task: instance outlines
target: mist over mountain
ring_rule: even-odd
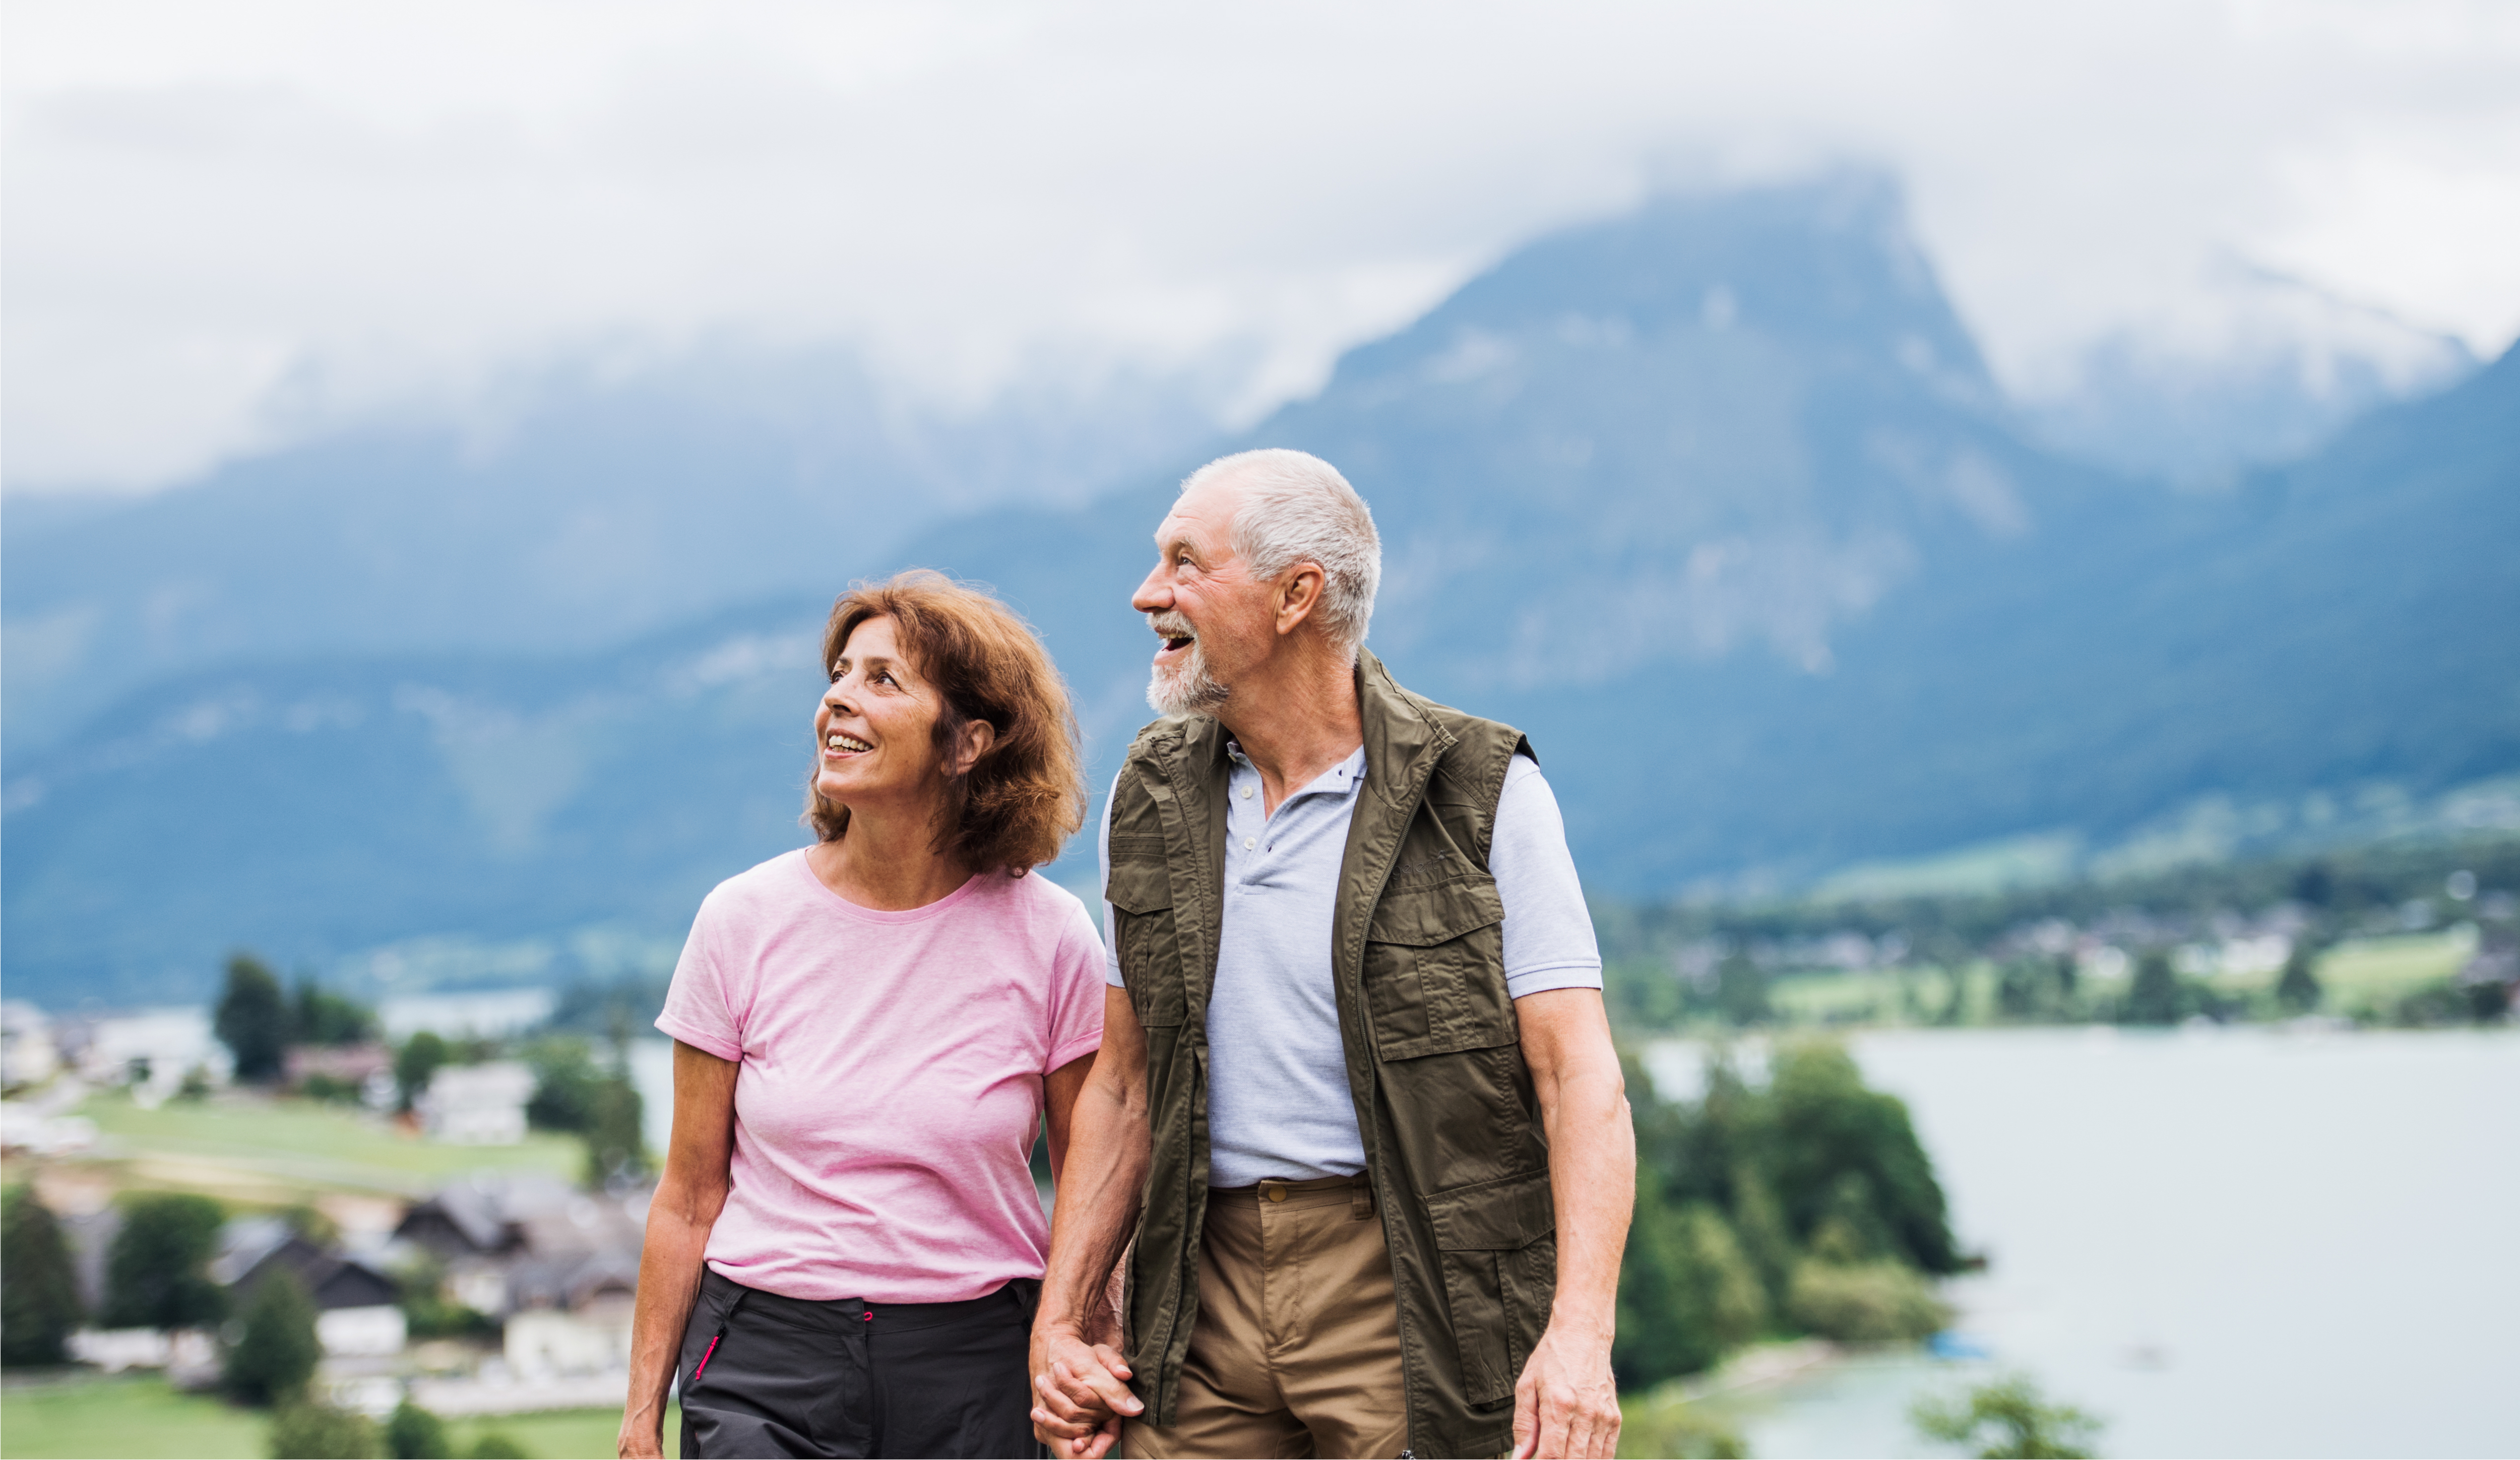
[[[0,553],[6,720],[11,761],[55,739],[135,686],[210,666],[328,654],[452,650],[504,653],[601,648],[695,615],[787,592],[831,593],[878,565],[913,530],[997,502],[1076,503],[1116,475],[1174,459],[1216,433],[1199,376],[1045,375],[973,408],[950,409],[902,397],[846,352],[802,356],[715,349],[618,378],[562,378],[534,383],[517,403],[461,430],[438,425],[368,428],[227,465],[205,480],[120,504],[11,499]]]
[[[444,610],[473,641],[319,657],[321,624],[260,663],[164,676],[42,752],[9,758],[5,948],[12,994],[51,1000],[192,995],[233,944],[359,973],[451,948],[451,977],[538,976],[668,952],[709,884],[804,837],[794,824],[818,686],[813,640],[836,579],[919,564],[994,584],[1043,630],[1076,692],[1099,793],[1138,723],[1151,638],[1126,604],[1179,474],[1217,450],[1296,445],[1338,463],[1375,507],[1387,577],[1371,642],[1412,687],[1529,731],[1559,796],[1581,869],[1596,893],[1648,897],[1699,886],[1802,885],[1835,871],[2027,836],[2092,859],[2208,839],[2302,837],[2520,770],[2519,364],[2509,355],[2438,397],[2379,411],[2307,460],[2203,493],[2057,455],[2002,397],[1906,230],[1894,187],[1862,174],[1726,197],[1676,199],[1523,247],[1406,330],[1344,356],[1327,387],[1233,440],[1182,449],[1094,501],[899,517],[882,545],[787,595],[779,575],[832,560],[780,511],[797,472],[757,443],[691,461],[771,506],[678,553],[720,564],[719,592],[761,558],[751,606],[627,613],[638,576],[596,577],[613,622],[665,625],[621,647],[574,650],[548,625],[500,640],[498,617],[543,611],[483,569],[485,606]]]
[[[2061,378],[2030,391],[2020,406],[2036,437],[2063,453],[2131,473],[2207,488],[2228,488],[2248,469],[2307,456],[2372,409],[2436,393],[2469,376],[2479,364],[2464,342],[2452,335],[2415,328],[2382,310],[2347,301],[2300,281],[2234,265],[2218,270],[2210,283],[2212,305],[2181,329],[2124,329],[2087,346]]]

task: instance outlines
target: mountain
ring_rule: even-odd
[[[1386,585],[1371,641],[1407,685],[1527,730],[1557,790],[1587,884],[1604,895],[1660,896],[1697,885],[1804,884],[1835,870],[2025,836],[2105,850],[2224,805],[2250,835],[2307,834],[2359,797],[2425,798],[2520,768],[2520,365],[2509,355],[2438,397],[2377,413],[2309,459],[2209,494],[2113,474],[2048,452],[1997,390],[1880,179],[1855,174],[1797,188],[1668,200],[1525,246],[1401,332],[1349,353],[1324,389],[1224,445],[1299,445],[1338,463],[1372,503],[1385,539]],[[229,945],[376,974],[433,958],[445,977],[510,978],[666,956],[709,883],[802,838],[794,823],[829,581],[594,651],[354,653],[166,676],[8,772],[5,952],[12,995],[53,1001],[196,995]],[[850,574],[920,563],[994,584],[1043,630],[1075,689],[1100,790],[1138,723],[1150,638],[1126,605],[1174,483],[1205,449],[1083,506],[995,507],[917,530]]]
[[[1353,353],[1319,397],[1281,412],[1248,439],[1310,449],[1342,465],[1376,508],[1390,577],[1372,642],[1413,687],[1521,726],[1552,772],[1590,886],[1642,896],[1715,880],[1794,885],[1852,863],[1927,855],[1999,837],[2051,831],[2104,848],[2216,796],[2293,821],[2380,785],[2417,798],[2520,768],[2520,446],[2510,356],[2438,398],[2379,413],[2313,459],[2206,494],[2112,475],[2046,453],[2000,397],[1902,226],[1894,191],[1865,177],[1720,199],[1680,199],[1526,247],[1400,334]],[[920,540],[911,556],[997,582],[1041,617],[1106,747],[1127,733],[1145,631],[1062,584],[1136,581],[1166,487],[1069,512],[1005,515]]]
[[[2302,281],[2257,269],[2228,265],[2211,271],[2179,325],[2130,326],[2098,339],[2019,404],[2038,438],[2071,455],[2122,470],[2196,486],[2228,487],[2252,465],[2295,460],[2316,451],[2372,409],[2436,394],[2470,375],[2479,365],[2463,340],[2408,324],[2385,311],[2345,300]]]
[[[1192,376],[1154,380],[1124,376],[1030,381],[966,411],[911,403],[847,355],[774,357],[719,349],[624,376],[543,380],[469,430],[377,426],[225,465],[206,479],[131,503],[68,505],[12,498],[0,553],[7,746],[13,766],[138,686],[207,667],[323,655],[455,651],[492,654],[600,648],[731,605],[832,587],[879,566],[912,531],[1002,501],[1075,502],[1113,476],[1190,452],[1215,432]]]

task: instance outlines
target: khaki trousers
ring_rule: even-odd
[[[1408,1442],[1394,1288],[1384,1233],[1365,1176],[1210,1190],[1199,1261],[1197,1315],[1180,1381],[1175,1426],[1159,1428],[1130,1422],[1124,1428],[1121,1452],[1132,1460],[1164,1457],[1228,1460],[1232,1457],[1397,1457]]]

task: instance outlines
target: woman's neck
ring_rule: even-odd
[[[966,883],[971,872],[959,862],[934,851],[935,824],[926,815],[905,816],[879,809],[853,807],[842,836],[808,849],[809,865],[826,887],[849,903],[875,910],[910,911],[944,899]]]

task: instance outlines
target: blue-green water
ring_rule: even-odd
[[[1907,1428],[1906,1407],[1919,1392],[1956,1390],[1997,1368],[2027,1369],[2050,1392],[2107,1419],[2100,1452],[2120,1456],[2511,1455],[2520,1452],[2520,1409],[2511,1375],[2520,1357],[2520,1033],[2300,1034],[2250,1028],[2131,1035],[2102,1030],[1895,1032],[1857,1036],[1850,1044],[1871,1082],[1906,1098],[1945,1183],[1962,1244],[1992,1258],[1988,1272],[1954,1285],[1961,1332],[1990,1351],[1987,1364],[1946,1365],[1915,1357],[1876,1357],[1798,1381],[1743,1406],[1743,1433],[1758,1457],[1937,1454]],[[1659,1086],[1687,1094],[1699,1061],[1696,1045],[1666,1040],[1648,1058]]]

